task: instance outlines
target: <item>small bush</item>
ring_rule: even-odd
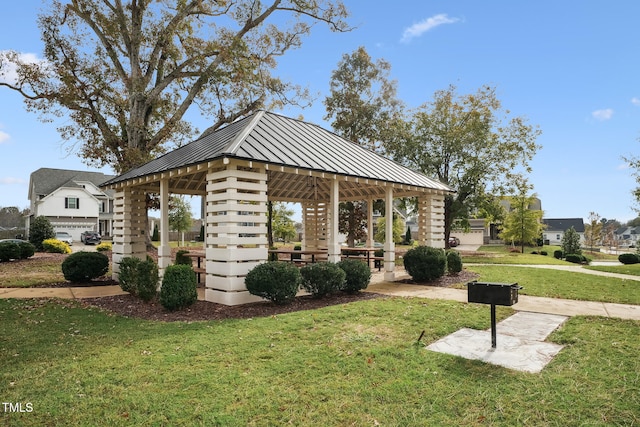
[[[548,254],[548,252],[546,251],[540,251],[540,255],[545,256],[549,255]]]
[[[55,239],[47,239],[42,242],[42,247],[44,252],[53,253],[69,254],[72,252],[70,246],[65,242]]]
[[[277,261],[264,263],[255,267],[249,272],[245,278],[245,284],[248,291],[252,294],[269,300],[277,304],[282,305],[291,302],[295,297],[301,284],[301,274],[298,268],[294,265],[290,263]]]
[[[160,292],[159,301],[164,308],[171,311],[181,309],[189,306],[197,301],[197,282],[195,273],[189,265],[181,264],[167,266],[162,281],[162,286]]]
[[[310,264],[303,267],[299,270],[302,276],[302,288],[311,293],[314,298],[320,298],[341,289],[346,279],[346,274],[336,263],[324,262]]]
[[[563,259],[564,257],[563,251],[561,250],[554,250],[553,256],[557,259]]]
[[[189,253],[189,251],[185,250],[180,250],[176,253],[175,264],[176,265],[183,265],[192,266],[192,258],[191,258],[185,255]]]
[[[457,274],[461,272],[463,268],[462,260],[460,255],[456,250],[452,250],[447,252],[446,257],[447,265],[447,269],[449,274]]]
[[[96,246],[96,250],[99,252],[104,252],[111,251],[112,249],[112,244],[109,242],[103,242]]]
[[[107,273],[109,266],[109,258],[104,254],[97,252],[86,252],[82,251],[71,254],[62,262],[62,271],[66,280],[73,282],[82,282],[91,280],[102,276]]]
[[[20,247],[16,243],[10,242],[0,242],[0,262],[7,262],[7,261],[20,259],[21,257]]]
[[[584,256],[580,254],[568,254],[565,256],[565,260],[572,263],[581,264],[589,264],[590,260]]]
[[[405,269],[410,276],[417,282],[426,282],[434,280],[443,276],[446,269],[446,256],[444,250],[425,246],[420,246],[408,250],[403,259]]]
[[[618,260],[623,264],[633,264],[640,263],[640,257],[638,254],[634,253],[623,253],[618,256]]]
[[[159,280],[158,270],[157,266],[151,257],[147,256],[145,261],[135,257],[130,257],[124,258],[120,261],[119,266],[118,280],[122,290],[131,294],[139,297],[146,301],[150,300],[157,294],[157,284]]]
[[[151,257],[147,256],[146,260],[141,262],[138,267],[139,272],[138,277],[138,282],[137,286],[138,296],[145,301],[149,301],[155,297],[157,293],[157,288],[159,280],[159,274],[157,265]]]
[[[294,253],[296,254],[292,254],[292,259],[301,259],[301,254],[300,254]],[[302,246],[300,245],[295,245],[293,249],[295,250],[293,251],[300,251],[302,250]]]
[[[18,244],[20,252],[20,259],[26,259],[32,257],[35,253],[36,248],[35,247],[32,243],[28,242],[25,241]]]
[[[337,263],[338,267],[345,272],[345,281],[340,290],[350,293],[355,293],[367,287],[371,278],[371,270],[367,264],[355,259],[345,259]]]
[[[538,253],[538,251],[532,251],[531,254],[537,255]]]

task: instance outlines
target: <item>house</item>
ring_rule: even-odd
[[[615,238],[619,246],[624,247],[637,247],[640,236],[640,227],[635,227],[623,226],[625,227],[618,228],[615,232]]]
[[[580,242],[583,243],[585,239],[584,233],[585,229],[584,223],[582,218],[566,218],[562,219],[543,219],[542,221],[546,226],[543,232],[543,239],[545,244],[554,245],[561,245],[564,233],[572,227],[573,227],[580,237]]]
[[[93,172],[44,168],[31,172],[28,197],[30,201],[30,215],[27,219],[27,230],[32,219],[38,216],[44,216],[48,218],[56,231],[65,231],[71,234],[74,240],[80,241],[80,234],[86,230],[99,232],[103,237],[112,235],[113,219],[113,190],[102,190],[98,186],[114,177],[98,172]]]

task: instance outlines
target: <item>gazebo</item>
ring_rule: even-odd
[[[342,201],[367,201],[369,230],[368,245],[373,244],[373,200],[385,199],[386,212],[392,212],[394,197],[418,197],[418,240],[420,244],[444,248],[444,196],[453,191],[450,187],[404,167],[316,125],[264,111],[260,111],[103,183],[102,188],[114,189],[113,274],[117,280],[119,262],[125,257],[146,257],[146,194],[158,194],[160,199],[160,245],[158,249],[158,266],[161,274],[171,262],[171,250],[169,245],[168,206],[169,194],[199,195],[204,199],[205,229],[204,243],[206,279],[205,284],[205,300],[228,305],[235,305],[260,300],[247,292],[243,279],[252,268],[268,259],[267,218],[267,201],[299,202],[302,207],[303,235],[302,250],[325,249],[330,262],[340,261],[341,249],[338,240],[338,204]],[[392,221],[387,220],[384,258],[385,280],[394,280],[395,247],[392,238]]]

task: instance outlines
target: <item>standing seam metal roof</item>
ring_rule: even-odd
[[[128,180],[227,157],[324,172],[422,187],[449,192],[455,191],[448,186],[409,169],[362,147],[316,125],[268,112],[261,111],[229,125],[164,155],[142,166],[129,171],[104,183],[103,187]]]

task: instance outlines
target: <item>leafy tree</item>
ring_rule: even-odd
[[[293,219],[292,218],[294,211],[288,208],[286,204],[281,202],[273,203],[272,217],[273,237],[281,239],[284,241],[290,241],[296,237],[296,231]]]
[[[542,210],[534,210],[530,209],[535,199],[535,194],[530,196],[527,193],[531,187],[524,182],[518,184],[521,192],[517,195],[509,198],[511,209],[507,214],[502,226],[501,238],[512,243],[518,242],[521,247],[521,253],[524,253],[524,245],[535,244],[543,229],[543,225],[541,221],[543,214]]]
[[[35,246],[37,251],[43,251],[43,241],[55,238],[55,233],[53,227],[49,219],[43,216],[37,216],[31,223],[29,233],[29,241]]]
[[[40,112],[43,118],[67,114],[70,119],[58,129],[64,140],[78,140],[82,145],[78,153],[88,164],[111,165],[118,173],[140,165],[162,152],[167,141],[184,141],[196,133],[183,118],[194,104],[215,121],[205,134],[261,108],[273,108],[287,104],[298,104],[307,100],[306,91],[273,75],[278,59],[290,49],[299,47],[316,22],[325,22],[333,32],[350,30],[344,20],[348,13],[341,0],[273,0],[262,2],[250,0],[226,1],[202,0],[164,1],[52,0],[48,9],[39,16],[39,25],[44,46],[44,60],[36,64],[25,62],[18,52],[5,52],[0,57],[0,76],[7,76],[8,64],[16,66],[18,78],[14,81],[0,83],[24,96],[28,111]]]
[[[190,229],[192,225],[191,205],[182,197],[172,196],[169,205],[169,228],[182,233],[182,244],[184,247],[184,233]]]
[[[588,246],[593,250],[593,247],[597,245],[602,241],[603,237],[603,223],[601,222],[601,218],[598,214],[594,212],[590,212],[589,217],[589,222],[585,226],[585,245]]]
[[[394,214],[393,217],[393,240],[396,244],[402,241],[402,234],[404,230],[404,222],[401,218]],[[377,221],[377,228],[374,237],[376,241],[381,242],[385,242],[386,236],[386,217],[380,217]]]
[[[365,202],[343,202],[339,204],[339,232],[347,235],[347,242],[348,246],[353,247],[356,241],[367,237],[366,229],[367,225],[367,207]]]
[[[435,92],[434,100],[416,110],[408,122],[394,129],[398,136],[385,142],[385,150],[396,159],[411,168],[451,186],[458,192],[445,197],[444,229],[446,246],[455,220],[468,218],[471,213],[483,208],[493,196],[514,193],[516,177],[521,173],[530,171],[529,163],[539,147],[535,142],[540,133],[538,128],[527,124],[523,117],[509,117],[509,111],[504,111],[494,88],[487,86],[481,87],[476,93],[459,96],[454,85],[447,89]]]
[[[569,254],[575,254],[579,255],[582,253],[580,245],[580,237],[573,226],[570,229],[566,230],[562,238],[561,244],[563,253],[566,255]]]
[[[391,67],[389,63],[381,59],[374,62],[362,45],[352,53],[343,55],[337,69],[333,71],[330,83],[330,95],[325,98],[324,102],[327,113],[324,120],[333,120],[330,125],[338,134],[349,140],[372,150],[379,148],[380,142],[388,136],[389,124],[399,117],[403,104],[397,99],[397,81],[388,79]]]

